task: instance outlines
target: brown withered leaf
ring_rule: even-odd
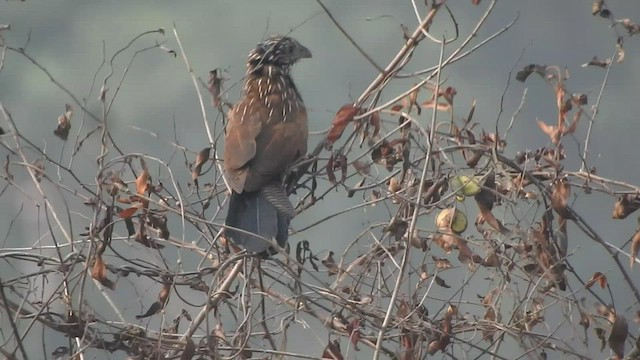
[[[58,117],[58,123],[56,128],[53,133],[58,137],[63,140],[67,140],[71,126],[71,119],[73,115],[73,109],[70,104],[65,104],[65,113]]]
[[[347,159],[345,155],[341,154],[332,154],[328,160],[326,166],[327,176],[329,180],[332,184],[337,184],[338,182],[335,175],[335,170],[341,170],[341,175],[340,182],[344,182],[346,180],[347,172]]]
[[[213,70],[209,71],[209,77],[207,87],[211,96],[212,104],[214,108],[218,108],[221,102],[220,99],[221,89],[222,83],[224,79],[218,76],[218,68]]]
[[[547,69],[547,65],[530,64],[523,67],[520,71],[519,70],[515,76],[516,80],[520,81],[521,82],[525,82],[530,75],[535,72],[536,73],[541,76],[544,77]]]
[[[121,218],[126,219],[130,218],[137,212],[138,208],[139,207],[134,206],[129,208],[128,208],[118,212],[118,216]]]
[[[450,286],[446,283],[444,279],[443,279],[437,275],[436,275],[434,279],[436,284],[444,288],[450,288]]]
[[[149,178],[150,176],[148,171],[145,167],[138,176],[135,181],[137,194],[144,195],[146,194],[149,188],[149,182],[148,184]]]
[[[623,219],[640,208],[640,202],[636,194],[625,194],[617,200],[614,205],[613,216],[614,219]]]
[[[446,233],[438,233],[433,235],[433,240],[437,245],[441,247],[443,251],[447,254],[451,253],[453,247],[456,243],[456,237],[451,231]]]
[[[360,331],[361,327],[361,320],[359,319],[353,319],[348,324],[347,323],[346,330],[349,335],[350,342],[354,345],[354,350],[359,351],[358,344],[362,335]]]
[[[585,330],[589,328],[591,322],[590,318],[592,317],[590,315],[586,313],[581,311],[580,314],[580,320],[579,325],[583,326],[585,329]]]
[[[558,144],[562,135],[560,129],[556,126],[548,125],[544,122],[541,120],[537,120],[537,123],[539,127],[543,132],[544,133],[551,138],[551,140],[554,144]]]
[[[484,153],[482,150],[473,150],[471,151],[463,151],[463,157],[465,157],[467,165],[471,168],[475,168],[482,157]],[[475,134],[469,129],[464,129],[467,136],[469,144],[472,145],[476,144]],[[466,154],[469,152],[471,155]],[[471,112],[470,114],[469,116],[471,116]]]
[[[407,221],[397,217],[394,217],[390,223],[390,224],[386,226],[383,230],[384,232],[388,232],[395,237],[396,241],[401,240],[407,230],[409,225]]]
[[[370,174],[370,171],[371,165],[363,161],[358,160],[354,160],[356,161],[353,161],[352,165],[360,175],[366,176]]]
[[[581,65],[583,67],[594,66],[598,67],[605,68],[611,63],[611,59],[609,58],[604,59],[600,59],[596,56],[594,56],[589,62]]]
[[[501,264],[500,259],[495,251],[491,251],[482,261],[482,265],[488,267],[500,267]]]
[[[135,226],[132,219],[130,217],[124,219],[125,225],[128,233],[128,237],[130,237],[136,233]]]
[[[639,33],[640,33],[640,26],[629,19],[625,18],[626,19],[616,20],[617,21],[615,22],[620,24],[627,30],[629,35],[633,35]]]
[[[369,119],[369,123],[373,128],[373,137],[375,138],[379,134],[381,123],[379,112],[374,112],[369,116],[368,121]]]
[[[162,304],[157,301],[156,301],[152,303],[152,304],[144,314],[135,316],[136,319],[140,319],[152,316],[158,313],[162,310]]]
[[[107,270],[106,271],[106,266],[102,258],[102,253],[96,253],[94,265],[93,265],[91,274],[93,279],[97,280],[99,282],[104,286],[112,290],[115,288],[115,283],[111,280],[107,278],[106,274]]]
[[[486,341],[492,342],[493,341],[493,337],[495,333],[495,330],[493,330],[493,325],[487,324],[486,323],[485,327],[488,328],[483,330],[483,339]],[[496,321],[496,315],[495,310],[491,307],[487,307],[487,308],[483,317],[485,321],[493,323]]]
[[[613,323],[609,336],[608,341],[609,346],[615,355],[615,360],[622,360],[624,356],[625,343],[628,333],[628,324],[626,318],[623,316],[618,314],[612,315],[615,319],[611,319]]]
[[[33,171],[37,182],[41,182],[41,181],[44,176],[44,163],[42,159],[37,159],[31,164],[34,168]]]
[[[632,269],[636,260],[638,252],[640,249],[640,230],[637,230],[634,234],[631,241],[631,249],[630,266]]]
[[[340,344],[339,340],[335,339],[334,340],[328,343],[324,350],[322,355],[322,359],[342,360],[344,359],[341,353]]]
[[[194,343],[190,336],[186,338],[186,343],[184,347],[180,356],[180,360],[190,360],[194,357],[196,348]]]
[[[362,109],[351,104],[346,104],[338,111],[332,122],[331,128],[326,138],[326,142],[325,147],[330,148],[332,144],[340,138],[343,132],[347,126],[353,119]]]
[[[336,275],[339,271],[339,269],[333,257],[334,253],[333,251],[329,251],[329,252],[325,258],[321,260],[321,262],[328,270],[328,272],[329,276]]]
[[[202,167],[209,160],[211,147],[207,147],[203,149],[197,154],[197,155],[192,171],[192,181],[193,179],[196,184],[197,186],[197,178],[201,175]]]
[[[432,256],[432,258],[435,262],[436,266],[437,269],[441,270],[451,268],[452,266],[451,262],[447,259],[445,258],[441,258],[434,256]]]
[[[625,51],[623,47],[623,44],[620,38],[619,38],[616,45],[617,52],[616,53],[616,57],[615,59],[616,63],[621,63],[624,61],[625,57]]]
[[[607,280],[605,275],[600,272],[595,272],[592,276],[587,282],[585,286],[587,289],[591,288],[594,284],[598,283],[600,287],[604,289],[605,288],[607,284]]]
[[[600,13],[603,8],[604,2],[604,0],[594,0],[592,4],[592,15],[594,15],[594,16]]]
[[[474,196],[479,209],[479,218],[487,223],[493,228],[503,234],[506,234],[510,232],[493,214],[491,211],[496,199],[496,192],[495,175],[492,171],[486,178],[479,193]]]
[[[556,213],[563,219],[568,219],[575,220],[575,217],[571,213],[567,207],[569,197],[571,192],[569,181],[565,178],[554,181],[551,197],[551,206]]]
[[[594,330],[598,339],[601,341],[600,351],[602,352],[606,346],[606,337],[605,339],[606,331],[602,328],[594,328]]]

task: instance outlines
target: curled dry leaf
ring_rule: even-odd
[[[515,77],[516,79],[517,80],[521,82],[525,82],[530,75],[534,72],[543,77],[545,77],[546,72],[547,70],[547,66],[545,65],[531,64],[524,66],[520,71],[518,71]]]
[[[447,269],[452,267],[451,263],[448,259],[444,258],[440,258],[435,256],[432,256],[432,258],[435,262],[436,266],[437,269],[442,270]]]
[[[340,360],[344,359],[341,353],[340,344],[339,340],[335,339],[334,340],[328,343],[324,350],[322,355],[322,359]]]
[[[194,357],[196,348],[194,343],[190,336],[186,338],[186,343],[184,347],[180,356],[180,360],[190,360]]]
[[[624,356],[625,343],[628,333],[628,325],[627,321],[625,317],[621,315],[612,313],[609,320],[613,322],[608,341],[609,346],[615,355],[615,360],[622,360]]]
[[[503,234],[506,234],[510,232],[492,213],[492,209],[496,199],[496,190],[495,175],[492,171],[486,178],[483,184],[480,192],[475,195],[474,199],[475,199],[479,209],[477,224],[484,222],[488,223],[491,227]]]
[[[97,280],[99,282],[104,286],[112,290],[115,288],[115,283],[111,280],[107,278],[106,273],[106,266],[102,258],[102,253],[98,252],[95,257],[95,261],[92,270],[91,274],[93,279]]]
[[[333,257],[334,253],[333,251],[329,251],[327,255],[321,262],[328,270],[328,271],[329,276],[336,275],[339,271],[338,266],[337,266]]]
[[[627,30],[629,35],[633,35],[639,33],[640,33],[640,26],[629,19],[625,18],[626,19],[616,20],[617,21],[615,22],[620,24]]]
[[[598,283],[600,287],[604,289],[606,287],[607,281],[606,276],[600,272],[595,272],[592,276],[587,282],[585,286],[587,289],[591,288],[594,284]]]
[[[604,2],[604,0],[594,0],[592,4],[592,15],[594,15],[594,16],[600,13],[603,8]]]
[[[137,212],[138,208],[137,206],[133,206],[133,207],[128,208],[118,212],[118,216],[121,218],[126,219],[130,218]]]
[[[146,194],[149,188],[149,182],[148,184],[149,178],[150,176],[148,171],[145,167],[136,179],[135,183],[136,185],[136,190],[137,194],[144,195]]]
[[[32,163],[33,168],[34,166],[33,172],[37,182],[41,182],[41,181],[44,176],[44,163],[42,159],[38,159]]]
[[[450,288],[450,286],[446,283],[444,279],[443,279],[437,275],[436,275],[434,279],[435,283],[440,286],[444,288]]]
[[[338,111],[332,122],[331,128],[326,138],[326,142],[325,147],[330,148],[332,144],[340,138],[342,134],[346,127],[361,110],[361,108],[357,107],[352,104],[346,104]]]
[[[596,56],[594,56],[589,62],[581,65],[582,67],[593,66],[604,68],[605,68],[611,63],[611,59],[609,58],[604,59],[600,59]]]
[[[493,337],[495,333],[495,330],[493,330],[493,324],[485,324],[485,328],[483,331],[483,339],[486,341],[492,342],[493,341]],[[487,308],[484,315],[484,320],[491,323],[495,323],[496,319],[496,315],[495,310],[491,307],[487,307]]]
[[[614,205],[613,216],[614,219],[623,219],[640,208],[640,202],[636,194],[626,194],[619,198]]]
[[[553,185],[553,190],[551,196],[551,205],[555,212],[563,219],[569,219],[574,220],[575,218],[569,210],[567,206],[569,195],[570,197],[570,184],[566,178],[562,178],[562,179],[555,181]]]
[[[58,123],[56,128],[53,133],[58,137],[63,140],[67,140],[71,126],[71,119],[73,115],[73,109],[70,104],[65,104],[65,113],[58,117]]]
[[[211,96],[212,104],[214,108],[219,108],[221,102],[220,98],[222,83],[224,79],[218,76],[218,69],[214,69],[209,72],[209,77],[207,87]]]
[[[201,175],[202,167],[209,160],[211,147],[207,147],[203,149],[198,153],[198,154],[195,161],[192,172],[192,178],[195,182],[197,179],[197,177]]]

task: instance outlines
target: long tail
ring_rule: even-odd
[[[225,224],[230,227],[246,231],[242,232],[227,227],[226,233],[235,243],[242,246],[249,252],[260,253],[269,249],[272,245],[271,240],[275,239],[280,247],[284,247],[288,239],[288,227],[291,220],[295,215],[295,211],[284,190],[279,182],[273,182],[254,192],[244,192],[240,194],[233,192],[230,199],[229,209]]]

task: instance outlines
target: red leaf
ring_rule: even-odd
[[[327,142],[326,146],[329,146],[339,139],[346,127],[360,111],[362,109],[351,104],[347,104],[342,107],[337,113],[332,122],[332,126],[326,138]]]

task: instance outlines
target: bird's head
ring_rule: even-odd
[[[311,52],[297,41],[290,37],[279,35],[272,35],[265,40],[257,45],[250,53],[248,62],[250,67],[255,68],[266,65],[272,65],[282,68],[286,70],[299,60],[305,58],[311,58]]]

